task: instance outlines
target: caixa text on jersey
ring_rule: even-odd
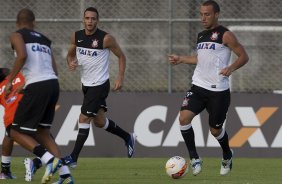
[[[78,49],[79,54],[84,55],[91,56],[94,57],[92,56],[97,56],[97,54],[98,56],[97,51],[90,50],[79,48]]]

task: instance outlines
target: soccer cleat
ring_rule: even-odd
[[[13,173],[7,173],[1,172],[0,175],[0,179],[6,180],[4,179],[16,179],[16,177],[11,174]]]
[[[74,169],[75,168],[77,167],[77,161],[74,161],[71,155],[70,155],[68,156],[67,156],[62,159],[64,164],[64,165],[68,165],[69,167]]]
[[[132,157],[134,153],[134,148],[137,135],[136,137],[135,133],[131,133],[130,136],[129,140],[126,142],[127,151],[127,155],[129,159],[130,158]]]
[[[33,160],[32,160],[29,158],[25,158],[24,160],[25,170],[26,168],[25,177],[25,181],[32,181],[32,179],[36,171],[36,169],[34,165]]]
[[[201,158],[195,159],[194,157],[190,162],[190,163],[192,170],[193,175],[195,176],[200,173],[202,168],[201,169],[202,163],[202,162]]]
[[[51,179],[53,175],[62,165],[62,161],[60,159],[56,158],[54,158],[52,162],[46,165],[46,169],[41,181],[42,184],[47,184]]]
[[[52,184],[74,184],[74,181],[72,176],[70,176],[66,178],[62,178],[60,177],[58,181]]]
[[[232,160],[233,154],[233,150],[231,149],[232,154],[231,158],[226,160],[222,159],[221,165],[220,174],[221,175],[223,176],[227,174],[231,171],[232,167]]]

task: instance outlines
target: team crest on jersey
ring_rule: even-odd
[[[214,41],[217,40],[220,33],[216,32],[213,32],[211,38],[210,39]]]
[[[182,103],[182,105],[183,107],[188,105],[188,103],[189,99],[187,98],[185,98]]]
[[[93,48],[97,48],[98,46],[98,41],[99,40],[95,39],[91,41],[94,41],[92,42],[92,46]]]

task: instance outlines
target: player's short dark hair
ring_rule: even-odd
[[[31,12],[31,10],[27,8],[24,8],[20,10],[17,15],[17,23],[22,23],[24,24],[29,23],[33,23],[31,22],[35,21],[35,16],[33,12],[32,10]]]
[[[207,0],[209,1],[205,1],[202,5],[203,6],[212,6],[215,13],[219,13],[220,12],[220,8],[218,3],[213,0]]]
[[[84,14],[85,16],[85,12],[88,11],[95,12],[97,15],[98,20],[99,19],[99,15],[98,10],[94,7],[89,7],[85,9]]]
[[[9,72],[9,69],[7,68],[0,68],[0,82],[1,82],[5,79]]]

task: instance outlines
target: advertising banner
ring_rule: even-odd
[[[110,93],[107,102],[108,108],[107,117],[117,123],[120,127],[129,132],[134,132],[137,136],[135,157],[166,157],[176,155],[188,156],[188,152],[180,132],[179,125],[179,110],[183,100],[184,94],[175,93],[171,94],[165,93]],[[231,146],[235,153],[236,157],[281,157],[282,153],[282,96],[278,94],[256,94],[232,93],[230,106],[226,121],[224,126],[229,136]],[[81,92],[61,92],[60,98],[57,105],[55,118],[52,129],[52,134],[62,151],[63,155],[70,154],[74,145],[78,131],[77,123],[80,112],[83,97]],[[122,139],[104,130],[93,125],[88,138],[82,151],[80,156],[91,157],[126,157],[126,148]],[[205,111],[195,117],[192,122],[195,134],[196,146],[201,157],[217,157],[222,155],[219,145],[215,138],[210,134],[208,124],[208,113]],[[29,153],[16,144],[13,155],[23,156]],[[2,141],[5,131],[3,123],[1,118],[0,127],[0,138]],[[3,109],[1,106],[0,111],[0,116],[3,117]]]

